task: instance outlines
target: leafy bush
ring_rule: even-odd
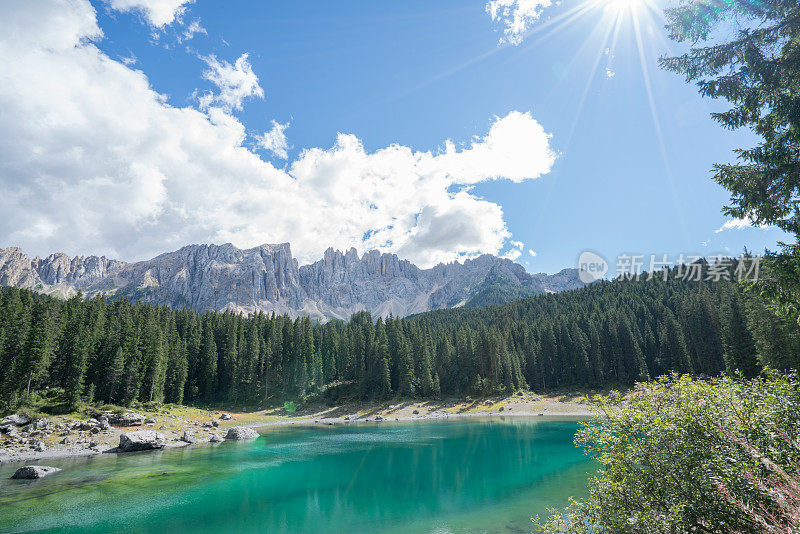
[[[93,415],[99,415],[105,412],[111,412],[115,414],[119,415],[123,414],[126,410],[124,407],[113,404],[104,404],[94,409]]]
[[[601,465],[599,473],[589,481],[589,498],[572,503],[566,511],[554,514],[540,529],[545,532],[575,533],[606,532],[620,533],[751,532],[789,532],[788,518],[797,515],[800,499],[792,501],[800,492],[798,433],[800,429],[800,384],[795,376],[772,376],[748,381],[735,378],[704,380],[673,376],[638,385],[628,394],[613,393],[594,401],[603,415],[595,421],[585,423],[576,436],[576,443],[584,447]]]
[[[295,413],[296,409],[297,409],[295,403],[291,401],[288,401],[284,403],[284,410],[288,413]]]

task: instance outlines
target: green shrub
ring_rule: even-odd
[[[288,401],[284,403],[284,409],[286,412],[291,414],[296,412],[296,407],[295,403],[291,401]]]
[[[724,378],[705,380],[673,376],[638,385],[628,394],[613,393],[594,401],[603,415],[594,421],[585,423],[576,436],[576,443],[584,447],[600,465],[599,473],[589,481],[589,498],[572,503],[566,511],[554,515],[539,529],[545,532],[577,533],[600,532],[624,533],[747,532],[789,532],[784,520],[799,510],[786,512],[787,503],[774,488],[784,484],[793,485],[799,480],[800,451],[796,443],[800,426],[800,387],[797,377],[773,376],[751,380]],[[776,524],[767,528],[757,516],[759,512]]]

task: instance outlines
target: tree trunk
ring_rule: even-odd
[[[28,377],[26,391],[26,400],[28,400],[30,395],[30,388],[32,379],[33,369],[31,369]]]

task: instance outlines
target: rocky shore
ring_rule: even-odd
[[[26,462],[68,457],[74,457],[178,447],[203,443],[218,443],[229,439],[251,439],[257,437],[252,428],[294,425],[327,425],[444,419],[463,417],[590,417],[596,414],[585,399],[577,393],[565,396],[540,396],[529,394],[475,400],[471,399],[444,401],[409,401],[382,403],[351,403],[333,407],[311,406],[293,413],[287,413],[282,408],[253,412],[229,412],[186,407],[168,407],[156,412],[128,411],[121,413],[106,412],[94,418],[83,419],[73,416],[51,416],[35,419],[22,414],[14,414],[0,420],[0,463]]]

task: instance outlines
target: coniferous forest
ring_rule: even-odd
[[[794,323],[773,313],[764,302],[734,281],[691,281],[678,279],[669,271],[668,276],[597,283],[578,290],[523,299],[501,306],[437,311],[402,319],[376,319],[365,312],[355,314],[349,322],[333,321],[318,325],[305,317],[204,313],[99,298],[86,301],[79,294],[67,300],[10,287],[0,289],[0,396],[10,409],[35,392],[59,387],[72,407],[82,402],[103,402],[128,405],[135,401],[253,405],[301,399],[314,394],[343,390],[361,398],[466,396],[505,393],[527,388],[537,391],[630,384],[673,371],[709,376],[738,373],[752,377],[765,367],[783,370],[799,368],[800,338]]]

